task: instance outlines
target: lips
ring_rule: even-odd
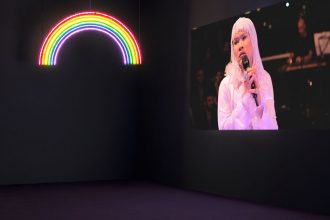
[[[244,52],[240,52],[239,55],[240,58],[243,58],[241,57],[247,54]]]

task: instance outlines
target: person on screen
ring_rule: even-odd
[[[219,130],[243,130],[262,129],[277,130],[278,128],[274,104],[274,98],[272,82],[269,73],[264,70],[259,51],[256,31],[253,22],[247,18],[239,18],[233,25],[231,36],[231,60],[227,65],[225,69],[225,77],[220,84],[218,98],[218,126]],[[249,62],[249,68],[242,64],[242,59],[247,59]],[[251,87],[254,82],[256,88],[252,89]],[[254,99],[253,94],[257,94]]]
[[[216,102],[216,98],[213,94],[209,94],[206,96],[205,105],[205,114],[207,121],[206,119],[207,124],[206,129],[217,129],[217,113]]]
[[[293,51],[290,56],[290,60],[291,58],[295,64],[301,64],[311,62],[313,58],[314,54],[314,49],[313,51],[314,46],[313,37],[308,33],[305,19],[303,17],[299,17],[297,23],[298,36],[295,42],[294,46]]]
[[[224,76],[224,75],[221,71],[217,71],[214,75],[211,80],[211,91],[215,93],[217,95],[215,95],[217,99],[219,87],[222,80]]]

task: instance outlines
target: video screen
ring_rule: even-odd
[[[330,3],[322,4],[318,1],[301,0],[299,1],[286,1],[267,7],[248,11],[240,15],[199,27],[195,27],[191,31],[190,106],[189,112],[191,127],[195,129],[208,130],[246,130],[319,129],[330,129],[330,70],[329,66],[330,58]]]

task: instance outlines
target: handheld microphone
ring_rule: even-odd
[[[246,71],[247,68],[250,67],[249,60],[247,56],[245,54],[242,58],[242,64],[245,71]],[[257,107],[258,106],[259,106],[257,98],[257,94],[256,93],[252,93],[252,95],[255,101]],[[256,87],[254,80],[251,85],[251,89],[255,89]]]

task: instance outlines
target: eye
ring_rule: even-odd
[[[237,45],[239,41],[236,39],[233,41],[233,45]]]
[[[246,35],[243,35],[242,39],[244,40],[248,37]]]

